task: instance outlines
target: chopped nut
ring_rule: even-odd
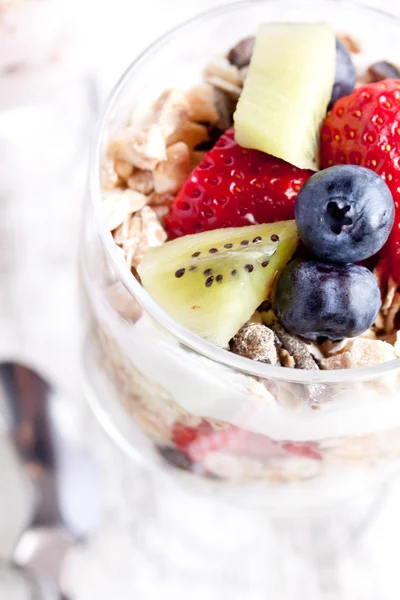
[[[143,194],[148,195],[152,192],[154,188],[152,172],[150,171],[136,170],[127,180],[127,184],[129,188],[137,191]]]
[[[149,198],[148,204],[153,208],[157,206],[166,205],[170,205],[174,199],[174,194],[169,193],[159,194],[155,192],[154,191]]]
[[[280,348],[279,352],[279,357],[281,365],[281,366],[289,368],[295,368],[296,364],[294,359],[285,348]]]
[[[278,358],[277,350],[275,342],[275,335],[271,330],[263,325],[255,323],[249,323],[241,328],[237,334],[233,338],[230,343],[230,350],[234,353],[257,361],[262,362],[276,366],[280,365]]]
[[[198,151],[194,151],[191,153],[190,166],[190,171],[191,171],[199,165],[203,160],[205,156],[206,152]]]
[[[320,362],[322,369],[345,369],[370,366],[393,360],[396,356],[395,350],[391,344],[381,341],[358,337],[352,340],[348,341],[347,345],[337,354],[321,360]]]
[[[211,85],[206,84],[202,84],[193,87],[186,91],[186,97],[189,107],[189,118],[193,121],[214,124],[218,121],[219,115],[215,106],[213,88]]]
[[[276,322],[271,327],[285,350],[292,356],[295,362],[295,367],[299,369],[317,370],[318,366],[311,354],[306,344],[299,338],[288,333],[281,325]]]
[[[135,191],[127,189],[123,190],[116,188],[115,189],[104,194],[104,200],[103,205],[107,223],[110,231],[113,231],[123,223],[127,216],[142,209],[147,203],[147,197]]]
[[[361,52],[361,48],[359,42],[357,41],[349,35],[347,34],[341,34],[337,36],[340,41],[344,44],[348,51],[354,54],[357,54]]]
[[[169,89],[162,93],[158,100],[154,103],[151,118],[151,124],[155,124],[159,126],[165,139],[172,135],[177,130],[189,119],[189,106],[184,92],[179,89]]]
[[[155,212],[150,207],[145,206],[141,211],[132,216],[128,216],[118,229],[115,230],[114,237],[115,242],[122,247],[126,254],[130,266],[136,268],[149,248],[161,245],[166,241],[167,236],[159,221]]]
[[[192,150],[197,146],[204,142],[209,140],[209,136],[207,127],[199,123],[194,123],[190,121],[187,121],[174,133],[168,138],[167,143],[168,146],[172,145],[178,142],[183,142]]]
[[[190,151],[187,145],[182,142],[179,142],[167,148],[167,159],[157,165],[153,172],[154,187],[156,194],[176,193],[182,186],[190,172]]]
[[[118,174],[120,178],[126,181],[130,176],[132,173],[134,168],[132,164],[123,159],[116,159],[114,165],[116,173]]]
[[[233,65],[240,69],[249,65],[253,53],[255,42],[255,37],[251,36],[244,39],[234,46],[229,52],[227,56],[228,61]]]
[[[112,139],[112,147],[117,158],[126,160],[138,168],[145,170],[153,170],[158,163],[166,159],[166,144],[161,127],[158,125],[150,125],[138,130],[131,126],[124,129]]]
[[[399,68],[392,64],[386,61],[382,61],[375,63],[369,67],[367,72],[368,76],[370,82],[377,82],[386,79],[396,79],[400,78],[400,72]]]
[[[224,131],[233,125],[233,115],[237,104],[235,100],[229,95],[222,90],[218,88],[214,88],[214,99],[215,105],[219,115],[219,119],[215,125],[222,131]]]

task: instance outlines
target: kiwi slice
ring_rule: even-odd
[[[144,287],[158,304],[173,318],[198,335],[222,347],[226,347],[229,341],[252,315],[257,307],[267,298],[277,275],[291,258],[298,244],[298,236],[294,220],[245,227],[220,229],[182,237],[150,249],[146,254],[138,269]]]
[[[235,139],[243,147],[257,149],[282,159],[300,168],[316,169],[315,157],[317,148],[318,133],[329,103],[335,78],[336,56],[335,35],[331,25],[324,23],[271,23],[260,26],[244,87],[234,116],[235,126]]]

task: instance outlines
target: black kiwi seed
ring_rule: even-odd
[[[271,238],[270,238],[272,242],[278,242],[279,240],[279,236],[276,234],[271,235]]]
[[[195,265],[191,265],[189,269],[189,271],[193,271],[197,269],[197,266]]]
[[[262,238],[259,236],[258,236],[254,238],[252,242],[252,243],[256,244],[254,243],[258,243],[262,241]]]
[[[265,268],[269,265],[269,260],[264,261],[262,263],[262,267]]]
[[[209,251],[209,253],[214,254],[218,252],[218,249],[216,248],[211,248]]]
[[[212,284],[214,280],[214,278],[215,277],[211,276],[206,279],[205,284],[206,287],[210,287]]]
[[[233,245],[232,243],[228,243],[224,245],[224,248],[229,249],[230,249],[234,246]]]
[[[175,276],[176,278],[180,278],[184,275],[185,271],[185,268],[182,268],[180,269],[175,272]]]
[[[236,276],[237,274],[237,270],[235,269],[236,270],[232,270],[231,274],[232,276]]]
[[[253,271],[254,267],[252,264],[246,264],[245,267],[244,267],[247,272],[251,273]]]
[[[205,270],[204,270],[203,274],[206,276],[208,276],[212,274],[212,270],[213,269],[209,268]]]
[[[200,256],[201,252],[197,251],[198,252],[194,252],[192,255],[193,258],[198,258],[196,257]]]
[[[242,242],[241,240],[241,245],[244,246],[248,245],[249,243],[249,241],[247,240],[243,240]]]
[[[222,282],[223,278],[223,275],[220,274],[216,276],[216,280],[218,283]]]

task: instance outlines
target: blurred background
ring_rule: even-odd
[[[145,0],[0,0],[0,361],[19,361],[32,367],[53,383],[62,431],[77,452],[92,451],[99,467],[101,491],[91,507],[85,506],[88,513],[93,512],[89,540],[77,545],[61,537],[56,548],[52,541],[46,545],[45,563],[50,555],[64,557],[64,547],[72,547],[62,562],[60,580],[69,600],[124,600],[162,597],[183,599],[166,574],[157,569],[157,554],[163,541],[156,538],[152,541],[155,563],[152,568],[135,550],[133,531],[140,531],[133,506],[142,520],[148,511],[149,487],[145,472],[133,471],[132,464],[104,433],[86,405],[80,366],[80,337],[77,274],[81,207],[84,196],[89,142],[94,123],[100,107],[116,80],[133,59],[152,41],[168,29],[197,13],[224,3],[218,0]],[[357,552],[345,556],[339,565],[331,565],[336,575],[327,578],[322,600],[397,600],[400,596],[400,578],[397,565],[398,547],[393,525],[398,512],[398,497],[394,491],[370,527]],[[50,598],[26,577],[25,573],[11,567],[9,561],[24,529],[32,517],[32,505],[28,485],[21,466],[8,440],[7,423],[0,420],[0,599],[17,600]],[[18,560],[28,562],[35,549],[36,539],[27,539],[19,549]],[[399,0],[367,2],[400,14]],[[203,597],[201,588],[192,588],[189,598]],[[0,396],[0,407],[8,393],[3,381]],[[68,481],[78,485],[73,473]]]

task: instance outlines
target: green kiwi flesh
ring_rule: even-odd
[[[291,258],[298,245],[298,236],[294,220],[275,223],[236,228],[226,228],[185,236],[148,250],[138,269],[143,286],[151,296],[171,317],[196,334],[220,347],[226,347],[230,340],[251,316],[259,305],[268,298],[277,276]]]

